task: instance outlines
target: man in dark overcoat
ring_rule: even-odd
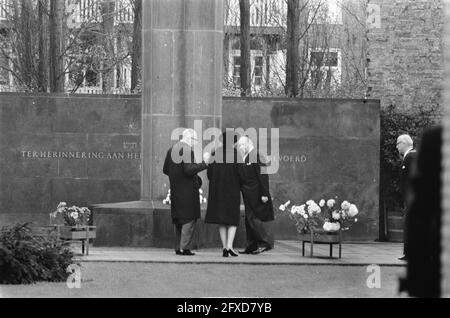
[[[409,189],[407,196],[408,221],[406,225],[408,230],[406,240],[408,247],[408,255],[406,277],[401,279],[400,290],[407,291],[411,297],[441,297],[441,283],[442,275],[441,271],[442,233],[442,157],[443,131],[442,126],[436,126],[425,131],[422,137],[416,160],[416,167],[409,176]]]
[[[173,223],[175,227],[175,251],[177,255],[196,255],[190,250],[196,222],[200,217],[200,207],[199,190],[201,186],[201,178],[196,174],[207,168],[206,162],[196,163],[194,153],[192,147],[198,142],[197,135],[194,130],[190,129],[184,130],[182,139],[169,149],[166,156],[163,169],[164,174],[168,175],[170,181],[171,197],[171,214]]]
[[[408,256],[408,244],[406,239],[408,230],[406,226],[408,215],[406,207],[406,196],[408,184],[408,179],[414,160],[416,156],[416,151],[413,146],[413,140],[409,135],[405,134],[401,135],[397,138],[397,149],[402,159],[400,174],[400,187],[402,198],[402,208],[404,212],[404,227],[403,231],[404,235],[404,241],[403,256],[398,259],[402,260],[406,260]]]
[[[238,149],[242,157],[241,162],[238,166],[241,182],[241,190],[245,207],[245,223],[247,239],[247,247],[240,253],[247,254],[258,254],[273,248],[273,236],[268,233],[264,223],[270,221],[274,220],[274,211],[269,189],[269,179],[268,174],[262,173],[261,169],[265,167],[266,162],[260,157],[251,140],[248,136],[242,136],[238,141]]]

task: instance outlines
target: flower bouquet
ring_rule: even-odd
[[[317,203],[312,200],[307,201],[306,203],[298,206],[292,205],[289,209],[290,201],[280,205],[279,210],[283,212],[288,212],[290,218],[294,220],[297,228],[298,233],[302,234],[318,230],[321,228],[326,232],[334,232],[348,230],[353,223],[357,222],[356,216],[358,212],[356,205],[344,200],[340,205],[336,202],[337,197],[334,199],[330,199],[326,202],[323,198]]]
[[[319,226],[321,220],[320,215],[321,211],[321,207],[311,199],[304,204],[297,206],[293,204],[290,208],[289,205],[292,202],[288,201],[280,206],[279,210],[283,212],[287,212],[289,216],[295,223],[298,233],[302,234],[307,233],[313,230]]]
[[[83,226],[88,225],[89,220],[91,215],[91,211],[87,207],[83,207],[73,206],[69,207],[65,202],[60,202],[57,207],[56,211],[50,213],[50,221],[55,220],[59,216],[63,216],[64,224],[68,226]]]
[[[352,225],[358,221],[356,217],[359,212],[355,204],[353,204],[345,200],[339,205],[335,199],[329,199],[326,203],[324,217],[323,229],[328,232],[343,231],[348,230]]]

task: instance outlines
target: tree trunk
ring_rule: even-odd
[[[32,12],[33,8],[30,0],[22,0],[21,3],[21,24],[20,22],[22,40],[21,42],[22,46],[21,59],[20,57],[22,68],[22,77],[23,83],[28,89],[32,89],[34,85],[33,84],[34,65],[33,60],[33,54],[32,31],[33,33]]]
[[[48,88],[48,32],[47,34],[48,26],[48,0],[39,0],[38,5],[38,15],[39,37],[39,53],[38,76],[38,84],[37,82],[39,92],[47,92]]]
[[[101,4],[103,36],[103,41],[104,49],[106,53],[106,57],[103,64],[103,73],[102,89],[104,93],[108,92],[115,87],[114,78],[115,57],[114,40],[114,24],[115,0],[103,0]]]
[[[142,39],[142,23],[141,25],[142,17],[142,0],[134,0],[134,20],[133,31],[132,58],[131,81],[131,92],[134,93],[139,84],[141,77]]]
[[[49,30],[50,39],[49,48],[49,72],[50,92],[64,92],[64,82],[65,78],[64,73],[63,56],[64,47],[63,28],[64,16],[65,2],[60,0],[50,0]]]
[[[231,79],[231,83],[232,81],[232,77],[230,80],[229,75],[229,47],[231,39],[231,36],[228,34],[224,32],[223,51],[223,78],[225,82],[225,84],[229,83]]]
[[[239,0],[240,12],[240,76],[241,96],[251,96],[251,71],[250,48],[250,4],[249,0]]]
[[[298,94],[298,86],[299,80],[298,71],[299,49],[299,0],[288,0],[287,15],[287,43],[286,66],[286,81],[285,92],[288,97],[296,97]]]

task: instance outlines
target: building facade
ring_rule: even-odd
[[[355,94],[346,92],[328,97],[361,97],[362,91],[359,87],[365,84],[365,0],[300,0],[300,12],[299,31],[300,37],[299,52],[300,58],[299,62],[300,96],[305,97],[323,97],[320,92],[340,89],[345,86],[355,88]],[[114,63],[112,79],[105,85],[105,69],[109,68],[94,58],[100,56],[93,47],[102,40],[99,36],[105,23],[105,15],[101,8],[102,0],[65,0],[67,34],[82,33],[86,49],[90,54],[82,55],[78,49],[72,54],[69,49],[66,59],[65,90],[69,92],[84,93],[129,93],[131,84],[131,37],[134,19],[133,0],[115,0],[113,9]],[[285,82],[287,1],[283,0],[250,0],[251,48],[251,62],[252,90],[255,95],[283,95]],[[224,86],[229,93],[237,92],[239,87],[240,52],[239,29],[240,21],[239,0],[224,0]],[[15,90],[14,76],[7,70],[13,68],[12,63],[3,57],[0,61],[0,65],[5,65],[0,74],[0,91]],[[8,7],[12,0],[0,0],[0,24],[5,31],[8,27]],[[86,65],[80,69],[81,64]]]
[[[111,1],[97,0],[65,0],[63,26],[65,46],[64,59],[64,90],[67,92],[97,94],[104,93],[130,93],[131,79],[131,48],[134,17],[133,0],[115,0]],[[10,29],[17,26],[13,19],[29,19],[28,23],[35,26],[39,18],[35,12],[33,17],[29,12],[26,18],[19,0],[0,0],[0,26],[2,51],[0,55],[0,91],[23,91],[14,75],[18,49],[14,50],[14,46],[4,42],[9,40],[8,36],[12,33]],[[31,0],[31,8],[36,9],[38,5],[36,0]],[[104,49],[107,40],[111,43],[109,50]],[[106,85],[105,76],[109,76],[109,80]],[[15,32],[20,35],[20,31]]]

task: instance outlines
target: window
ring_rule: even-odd
[[[260,86],[262,85],[263,73],[263,57],[261,56],[256,56],[254,60],[254,65],[253,82],[255,86]]]
[[[341,54],[340,49],[334,48],[324,50],[322,49],[309,49],[310,75],[310,80],[313,85],[317,87],[319,84],[334,85],[341,83]]]
[[[337,67],[338,65],[338,52],[322,52],[312,51],[310,57],[311,55],[311,64],[317,67],[327,66],[328,67]]]
[[[96,86],[98,85],[97,80],[98,74],[95,70],[91,69],[87,69],[85,73],[85,86]]]
[[[9,67],[9,63],[10,64],[7,58],[0,56],[0,85],[10,86],[9,85],[9,80],[10,72],[8,71]]]
[[[257,27],[273,27],[286,26],[286,20],[287,2],[284,0],[250,0],[250,25]],[[228,26],[240,26],[240,17],[239,0],[229,0],[224,3],[226,3],[224,15],[224,23]]]
[[[8,11],[7,11],[10,4],[8,1],[9,0],[0,0],[0,20],[6,20],[8,16]]]
[[[238,87],[240,86],[240,56],[233,56],[233,71],[232,69],[233,84]]]
[[[259,38],[250,38],[250,60],[251,66],[250,75],[252,78],[252,87],[257,88],[263,85],[264,79],[266,75],[267,63],[263,55],[263,51],[266,46],[263,40]],[[230,46],[231,47],[229,60],[231,65],[230,69],[228,71],[228,78],[232,79],[234,87],[240,87],[240,67],[241,63],[240,52],[240,38],[236,38],[231,41]]]

